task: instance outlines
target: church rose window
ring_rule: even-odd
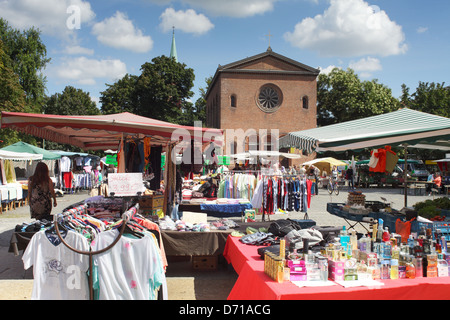
[[[277,111],[281,104],[281,98],[278,90],[271,86],[263,86],[260,91],[259,94],[257,101],[258,99],[258,104],[261,109],[266,112],[272,112]]]

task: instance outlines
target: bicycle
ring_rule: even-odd
[[[338,181],[337,179],[333,179],[330,181],[329,182],[327,186],[327,189],[330,195],[334,192],[332,191],[334,191],[336,195],[339,195],[339,186]]]

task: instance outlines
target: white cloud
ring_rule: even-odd
[[[78,45],[70,45],[66,47],[65,48],[63,52],[66,54],[71,55],[92,55],[94,54],[94,50],[92,49],[82,47]]]
[[[79,57],[74,59],[67,59],[59,66],[52,68],[52,69],[57,77],[62,79],[75,81],[79,84],[84,85],[92,85],[96,84],[96,79],[105,79],[108,81],[114,81],[123,77],[127,72],[126,64],[119,60],[103,60],[89,59],[85,57]]]
[[[382,70],[382,66],[379,59],[374,58],[370,57],[366,57],[368,58],[363,58],[358,61],[354,62],[354,61],[350,62],[349,67],[359,73],[361,77],[366,78],[368,78],[372,76],[372,72],[378,71]]]
[[[405,43],[405,36],[400,26],[390,19],[386,12],[381,10],[376,6],[371,6],[366,2],[362,0],[331,0],[329,8],[322,14],[318,15],[313,18],[305,18],[295,26],[294,31],[285,33],[284,38],[294,46],[303,49],[309,49],[314,50],[325,56],[339,56],[346,57],[368,55],[375,55],[386,56],[402,54],[407,51],[407,46]]]
[[[332,72],[335,68],[342,69],[341,67],[338,67],[334,65],[331,65],[325,68],[323,68],[319,67],[320,73],[323,74],[327,75]]]
[[[147,0],[147,1],[161,5],[169,5],[170,3],[179,2],[204,10],[213,15],[218,16],[238,17],[239,18],[252,16],[265,13],[273,10],[274,4],[281,0],[225,0],[154,0]]]
[[[83,28],[83,25],[92,21],[96,17],[89,2],[81,0],[41,0],[37,1],[27,0],[16,0],[12,1],[4,0],[0,0],[0,16],[8,21],[11,26],[20,29],[27,29],[33,27],[39,28],[44,34],[66,38],[77,30],[72,27],[70,23],[74,17],[79,24],[79,28]],[[72,6],[76,8],[76,13],[66,11]]]
[[[145,53],[150,51],[153,47],[153,39],[149,36],[145,36],[141,30],[136,28],[133,23],[124,13],[117,11],[115,15],[100,22],[95,24],[92,29],[92,33],[96,36],[98,41],[107,46],[119,49],[124,49],[139,53]]]
[[[428,31],[428,27],[420,27],[417,29],[417,33],[421,34],[426,32]]]
[[[382,70],[382,66],[379,59],[374,58],[370,57],[366,57],[368,58],[363,58],[358,61],[354,62],[350,62],[349,67],[358,72],[363,71],[369,71],[371,72],[378,71]]]
[[[172,8],[168,8],[161,14],[160,19],[161,21],[160,26],[164,32],[171,30],[173,26],[178,30],[188,33],[192,33],[200,35],[205,33],[215,27],[208,18],[202,14],[197,14],[193,9],[189,9],[185,11],[176,11]]]
[[[184,0],[182,1],[194,6],[196,6],[208,11],[212,14],[218,16],[243,17],[248,17],[267,12],[272,11],[274,3],[280,0],[248,0],[244,1],[240,0],[229,0],[225,1],[221,0]]]

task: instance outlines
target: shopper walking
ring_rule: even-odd
[[[30,177],[28,183],[28,199],[30,208],[31,218],[38,220],[52,220],[51,216],[52,206],[51,200],[53,197],[53,206],[57,207],[56,195],[54,188],[53,182],[50,178],[49,174],[49,170],[47,166],[44,162],[37,163],[37,165],[33,176]]]
[[[350,189],[354,189],[354,177],[353,168],[351,167],[349,167],[346,172],[346,178],[348,181],[349,190]]]

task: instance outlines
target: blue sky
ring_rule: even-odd
[[[273,51],[310,66],[322,69],[325,73],[334,66],[346,69],[351,66],[365,80],[377,79],[391,89],[395,97],[401,96],[401,84],[406,84],[413,92],[420,82],[449,82],[450,64],[449,54],[450,50],[450,1],[442,0],[254,0],[84,0],[0,0],[0,16],[6,19],[13,27],[24,29],[34,26],[42,30],[42,38],[47,47],[48,55],[52,60],[46,71],[48,95],[63,91],[68,84],[90,93],[94,101],[98,101],[101,91],[127,73],[139,75],[141,65],[160,55],[169,55],[170,51],[173,25],[175,29],[178,60],[194,70],[196,76],[193,101],[199,97],[199,88],[206,86],[205,79],[214,74],[219,64],[223,65],[266,51],[269,41]]]

